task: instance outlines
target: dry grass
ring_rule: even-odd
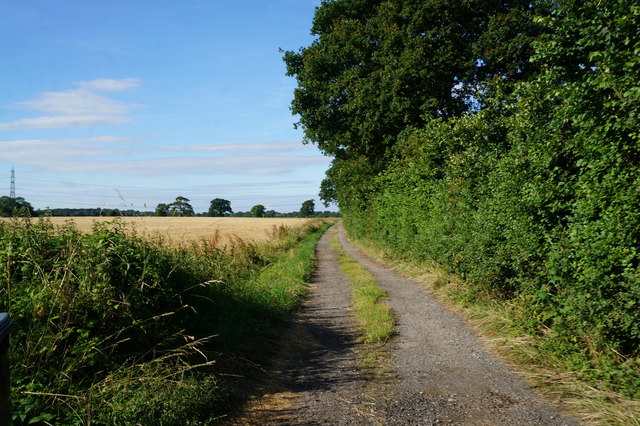
[[[228,244],[239,238],[246,241],[263,241],[272,238],[274,233],[278,233],[285,227],[292,228],[301,227],[315,219],[285,218],[233,218],[211,217],[124,217],[120,219],[126,224],[128,229],[134,229],[138,235],[151,237],[160,236],[176,244],[187,244],[204,240],[215,240],[216,245],[221,246]],[[62,225],[71,220],[81,232],[89,232],[96,221],[113,221],[114,217],[52,217],[51,220],[54,225]]]

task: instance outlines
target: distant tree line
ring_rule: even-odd
[[[86,216],[109,216],[113,217],[118,216],[130,217],[137,216],[152,216],[153,212],[128,209],[124,210],[115,208],[52,208],[54,209],[35,210],[33,216],[43,216],[68,217],[79,216],[77,217]]]
[[[315,212],[315,205],[313,200],[307,200],[303,202],[299,211],[284,213],[273,210],[267,210],[265,206],[261,204],[254,205],[249,211],[243,212],[242,211],[234,212],[232,208],[229,200],[218,198],[211,200],[209,210],[204,213],[195,213],[187,198],[180,196],[173,203],[161,203],[156,207],[155,216],[199,216],[222,217],[254,217],[259,218],[264,217],[268,218],[279,217],[341,217],[340,213],[331,211]]]
[[[229,217],[263,217],[268,218],[281,217],[285,218],[308,217],[341,217],[340,212],[330,211],[315,211],[315,205],[313,200],[307,200],[302,203],[300,210],[292,212],[279,212],[271,209],[267,210],[265,206],[261,204],[254,205],[249,211],[244,212],[240,211],[236,212],[232,210],[230,201],[219,198],[212,199],[208,212],[195,213],[188,198],[179,195],[172,203],[159,203],[154,211],[142,211],[131,209],[105,208],[51,208],[34,210],[30,203],[21,197],[12,198],[3,195],[0,199],[0,217],[28,216],[35,217],[43,216],[66,217],[102,217],[109,216],[113,217],[120,216],[124,217],[147,216],[169,216],[188,217],[192,216]]]

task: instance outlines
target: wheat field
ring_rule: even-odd
[[[153,237],[160,236],[178,245],[205,240],[216,239],[217,244],[225,245],[238,238],[247,241],[260,241],[268,239],[275,228],[282,226],[293,228],[302,226],[317,219],[285,218],[240,218],[218,217],[123,217],[118,219],[125,223],[127,229],[135,231],[137,235],[145,237]],[[58,227],[70,221],[82,232],[89,232],[95,222],[102,222],[113,221],[114,217],[51,217],[51,222]]]

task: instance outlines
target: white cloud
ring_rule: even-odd
[[[281,167],[266,167],[264,168],[255,168],[247,170],[246,173],[250,175],[275,175],[286,174],[292,170],[287,168]]]
[[[208,175],[238,174],[243,175],[287,174],[297,169],[316,166],[326,168],[329,160],[323,157],[311,156],[294,156],[281,155],[277,156],[237,156],[215,157],[175,157],[109,161],[75,161],[53,162],[47,163],[47,172],[60,173],[103,173],[130,175],[149,176]]]
[[[112,115],[83,116],[81,115],[78,116],[45,116],[28,119],[20,119],[4,123],[0,123],[0,130],[7,131],[29,129],[43,129],[90,127],[98,125],[124,124],[132,121],[127,117]]]
[[[120,115],[127,114],[135,105],[111,99],[91,92],[85,89],[76,89],[60,92],[44,92],[38,99],[22,102],[16,106],[26,109],[34,110],[48,114],[65,115]]]
[[[84,81],[76,83],[79,87],[91,90],[102,91],[123,91],[138,87],[139,85],[139,80],[135,78],[129,78],[117,80],[113,79],[102,78],[90,81]]]
[[[182,146],[167,146],[161,147],[158,149],[169,151],[187,151],[231,153],[276,153],[296,151],[310,151],[317,152],[317,149],[311,145],[305,145],[298,141],[272,141],[274,142],[254,143],[232,143],[206,144]]]
[[[120,154],[125,151],[117,144],[129,142],[131,138],[121,137],[103,136],[97,137],[52,140],[40,139],[17,140],[0,142],[0,149],[3,153],[3,158],[10,162],[33,165],[47,166],[54,161],[62,161],[68,165],[72,162],[89,158],[103,158]]]
[[[95,90],[106,91],[120,91],[135,87],[138,81],[134,79],[113,80],[109,79],[100,79],[87,82],[76,83],[80,88],[56,92],[43,92],[38,98],[18,103],[16,107],[23,109],[33,110],[48,115],[39,117],[19,119],[10,122],[0,123],[0,131],[52,128],[90,127],[100,125],[107,125],[122,124],[132,122],[127,115],[134,109],[141,105],[116,100],[94,93]]]

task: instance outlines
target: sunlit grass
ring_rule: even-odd
[[[332,236],[331,247],[338,250],[340,263],[344,274],[349,278],[353,286],[353,295],[352,304],[362,340],[365,344],[375,344],[385,342],[395,333],[395,320],[391,308],[386,304],[387,294],[378,286],[374,277],[368,270],[345,253],[342,249],[334,232]]]

